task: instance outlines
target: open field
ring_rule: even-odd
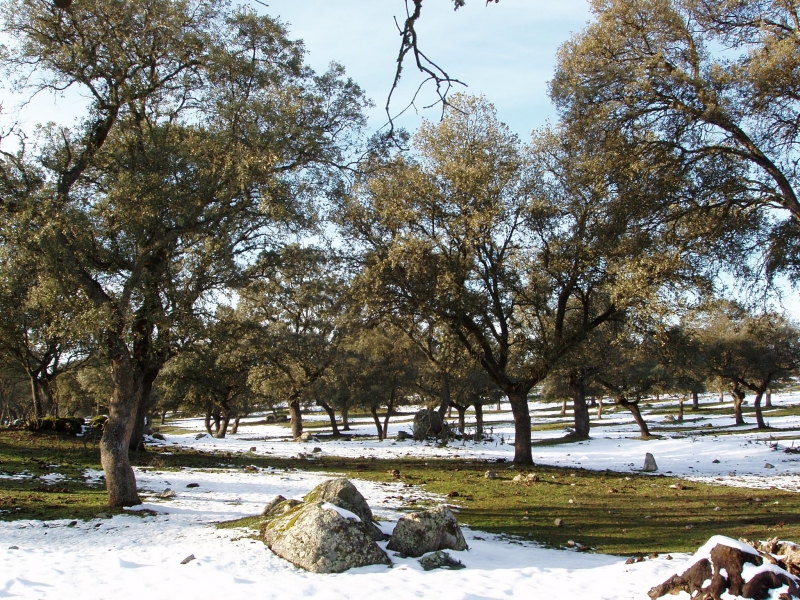
[[[677,408],[665,401],[644,410],[655,435],[642,441],[626,412],[606,410],[602,421],[593,417],[592,438],[583,442],[564,438],[571,416],[561,417],[559,405],[533,405],[535,467],[521,469],[511,464],[513,432],[507,411],[486,413],[492,440],[478,443],[454,441],[445,446],[389,439],[378,443],[370,417],[355,414],[350,439],[332,439],[320,414],[304,416],[314,437],[305,443],[293,442],[285,425],[251,425],[244,420],[237,435],[220,440],[200,435],[201,419],[173,420],[163,430],[165,441],[151,440],[147,451],[133,456],[143,503],[137,510],[108,511],[96,445],[58,434],[0,430],[0,538],[19,549],[0,549],[0,596],[61,597],[46,586],[80,564],[99,564],[94,575],[104,581],[102,597],[107,597],[139,568],[163,579],[165,587],[147,586],[151,597],[169,597],[170,584],[187,590],[181,597],[202,597],[202,583],[210,572],[233,591],[279,573],[301,586],[313,586],[317,597],[348,596],[349,586],[364,584],[378,594],[383,584],[374,567],[332,579],[303,573],[271,554],[254,536],[261,507],[276,494],[299,498],[327,476],[350,476],[369,501],[386,532],[399,515],[425,505],[445,502],[457,510],[471,549],[458,558],[471,568],[461,572],[422,572],[412,559],[397,559],[391,580],[412,590],[447,580],[455,598],[497,597],[489,582],[505,571],[513,593],[554,590],[568,578],[583,597],[593,597],[591,578],[620,577],[619,598],[641,598],[649,587],[678,569],[689,553],[715,533],[732,537],[800,539],[800,456],[791,451],[800,444],[800,395],[783,395],[765,414],[773,429],[765,431],[733,426],[729,406],[704,401],[700,411],[686,410],[683,424],[664,419]],[[402,429],[410,432],[411,411],[392,419],[390,438]],[[660,468],[656,474],[640,473],[645,452],[653,452]],[[626,567],[624,557],[659,553],[661,557]],[[181,571],[166,569],[191,553],[199,558]],[[518,474],[536,473],[538,482],[513,482]],[[178,494],[168,501],[157,496],[167,487]],[[591,553],[575,554],[573,544],[592,547]],[[533,584],[530,569],[549,582]],[[46,557],[49,576],[37,578]],[[280,585],[266,597],[280,597]],[[495,480],[484,477],[489,469],[497,474]]]

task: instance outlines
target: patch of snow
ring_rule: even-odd
[[[354,520],[361,523],[361,518],[357,515],[350,511],[330,503],[326,502],[321,505],[321,508],[328,510],[333,510],[339,514],[346,519]]]

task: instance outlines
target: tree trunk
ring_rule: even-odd
[[[377,412],[377,408],[375,405],[371,405],[370,410],[376,426],[378,433],[378,441],[383,441],[383,429]]]
[[[441,404],[438,410],[440,416],[444,421],[445,414],[450,407],[451,401],[451,397],[449,373],[445,371],[441,373]]]
[[[482,438],[484,432],[483,415],[483,410],[482,403],[481,399],[477,399],[474,403],[475,416],[476,420],[476,439]]]
[[[638,405],[638,401],[629,401],[622,399],[619,403],[629,410],[640,429],[641,436],[645,438],[650,437],[649,429],[640,412]]]
[[[467,406],[454,403],[450,404],[457,409],[458,417],[459,431],[462,436],[466,434],[466,422],[465,415]]]
[[[232,417],[232,410],[227,399],[220,402],[222,408],[221,417],[221,423],[218,427],[216,437],[222,439],[226,437],[228,428]]]
[[[211,410],[207,408],[205,415],[204,423],[205,427],[206,430],[209,435],[213,435],[213,432],[211,426]]]
[[[235,436],[238,432],[238,428],[240,423],[241,416],[237,415],[234,420],[234,423],[231,429],[231,434]]]
[[[560,416],[566,416],[568,401],[568,400],[565,396],[562,400],[562,404],[561,409]]]
[[[349,407],[345,403],[341,409],[342,423],[342,431],[350,431],[351,429],[349,425]]]
[[[316,401],[319,406],[323,408],[328,415],[331,424],[332,436],[336,437],[340,437],[340,433],[337,425],[335,413],[332,407],[323,400],[319,399]]]
[[[162,410],[160,416],[160,425],[164,425],[165,423],[166,416],[167,412],[166,410]]]
[[[394,407],[396,390],[393,386],[390,399],[388,405],[383,425],[382,435],[382,439],[388,439],[388,428],[390,420],[391,415]]]
[[[772,402],[771,398],[772,396],[772,392],[771,388],[766,389],[765,400],[765,405],[763,406],[770,408],[772,407]]]
[[[573,398],[575,436],[582,439],[589,437],[590,421],[588,407],[586,403],[585,390],[585,383],[583,378],[573,377],[569,377],[569,386],[572,392]]]
[[[41,401],[39,386],[35,374],[29,374],[30,385],[31,389],[32,404],[33,418],[34,422],[38,424],[39,420],[43,417],[43,409]]]
[[[698,392],[693,390],[691,393],[692,395],[692,410],[698,410],[699,408],[699,396]]]
[[[147,368],[141,378],[142,382],[137,395],[136,404],[136,414],[130,441],[129,448],[132,451],[140,451],[144,450],[144,435],[146,432],[146,425],[145,420],[152,404],[152,397],[151,395],[153,383],[160,370],[160,366],[156,367],[151,366]]]
[[[529,465],[533,464],[531,446],[531,425],[529,409],[527,398],[528,389],[515,389],[507,393],[514,419],[515,435],[515,450],[513,462],[517,464],[524,464]]]
[[[742,405],[745,398],[747,394],[740,388],[736,388],[730,391],[733,397],[734,405],[734,409],[735,423],[737,426],[746,425],[746,423],[743,418],[742,411]]]
[[[719,392],[719,402],[721,405],[724,401],[724,392],[725,391],[721,390]]]
[[[678,416],[677,421],[682,423],[684,419],[684,401],[682,397],[680,400],[679,398],[679,405]]]
[[[597,408],[597,418],[598,420],[602,419],[603,411],[603,397],[599,395],[598,399]]]
[[[221,414],[219,409],[215,407],[212,411],[212,418],[214,423],[213,436],[216,437],[219,433],[221,428],[222,420]]]
[[[299,439],[303,430],[301,408],[298,400],[290,400],[289,407],[292,435],[294,439]]]
[[[767,391],[768,393],[768,388],[762,385],[756,391],[756,395],[754,401],[754,406],[758,429],[767,429],[767,426],[764,420],[761,406],[761,402],[762,398]]]
[[[109,417],[104,426],[104,431],[99,443],[101,460],[106,480],[109,506],[113,508],[141,504],[137,493],[135,476],[129,459],[128,448],[133,428],[136,411],[137,392],[140,384],[136,379],[135,370],[126,348],[119,348],[124,344],[117,342],[117,354],[111,357],[111,373],[113,385],[113,393],[109,408]]]

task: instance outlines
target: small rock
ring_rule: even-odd
[[[245,471],[252,472],[256,472],[259,470],[258,467],[257,467],[253,465],[247,465],[244,469]]]
[[[721,507],[717,506],[712,510],[716,511],[720,511],[721,509]]]
[[[667,422],[675,422],[676,420],[674,416],[672,415],[667,415],[664,417],[664,421]]]
[[[451,557],[450,554],[444,551],[436,551],[417,560],[426,572],[438,568],[443,568],[452,570],[456,570],[465,568],[465,565],[459,561]]]
[[[13,545],[8,548],[10,550],[18,550],[19,548],[18,546],[14,545]]]
[[[625,564],[628,565],[635,564],[633,563],[637,562],[635,557],[631,557],[625,561]]]
[[[650,453],[646,453],[643,469],[644,472],[654,472],[658,470],[654,456]]]
[[[195,560],[195,556],[192,554],[191,554],[184,559],[181,562],[182,565],[187,564],[193,560]]]
[[[689,524],[685,526],[685,529],[688,530],[693,529],[694,525],[690,524]]]
[[[196,441],[197,440],[204,438],[209,436],[208,435],[207,433],[198,433],[195,437]]]
[[[257,451],[257,447],[251,447],[249,451],[254,453],[255,452]]]
[[[497,476],[496,472],[489,470],[490,471],[486,471],[484,477],[487,479],[495,479],[498,477]]]
[[[399,470],[397,469],[392,469],[388,471],[388,474],[395,478],[400,478],[401,475]]]
[[[730,471],[728,475],[731,477],[735,477],[736,476],[736,472],[734,471]]]
[[[645,558],[642,556],[638,556],[640,557],[637,557],[635,562],[640,563],[645,561]]]
[[[500,463],[505,463],[506,461],[506,459],[504,458],[496,458],[494,462],[499,464]]]
[[[413,436],[405,431],[401,430],[397,432],[396,436],[396,440],[401,441],[414,438],[413,437]]]
[[[71,527],[70,528],[74,527],[78,524],[77,520],[72,520],[74,521],[70,521],[70,523],[68,523],[67,527]]]
[[[176,494],[172,489],[168,488],[167,488],[159,494],[158,495],[159,498],[166,499],[173,498],[177,495]]]
[[[300,434],[299,438],[296,438],[300,441],[305,442],[311,441],[312,436],[311,432],[305,431]]]
[[[452,491],[447,494],[447,497],[451,498],[458,497],[460,496],[459,492],[455,491]]]
[[[649,560],[650,559],[653,559],[658,558],[659,554],[655,552],[653,552],[648,555]]]
[[[768,469],[772,469],[776,468],[770,463],[765,463],[764,466],[764,468]]]
[[[314,447],[312,451],[312,453],[320,453],[322,452],[322,448],[320,447]]]
[[[721,462],[717,459],[715,459],[711,462],[714,464],[718,464]]]
[[[576,545],[575,541],[571,540],[568,540],[567,543],[568,546],[574,547]]]
[[[668,486],[672,489],[683,490],[684,488],[683,484],[679,483]]]
[[[556,518],[554,521],[554,526],[557,527],[563,527],[564,523],[563,519],[561,518]]]
[[[195,488],[199,487],[199,484],[197,483],[190,483],[185,486],[188,488]]]
[[[665,558],[665,560],[673,560],[673,557],[672,556],[668,554]]]

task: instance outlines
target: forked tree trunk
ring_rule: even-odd
[[[395,390],[393,387],[390,399],[388,405],[383,425],[382,435],[382,439],[388,439],[388,429],[390,418],[394,407],[395,399]]]
[[[583,379],[570,377],[569,380],[569,386],[572,392],[573,400],[575,436],[579,438],[589,438],[590,421],[588,408],[585,395],[585,384]]]
[[[213,432],[211,426],[211,410],[209,409],[210,410],[206,410],[204,422],[205,428],[208,435],[212,435],[213,437]]]
[[[514,445],[515,449],[513,462],[517,464],[524,464],[528,465],[533,464],[531,448],[531,423],[527,395],[528,390],[515,389],[507,393],[514,419],[515,437],[515,441]]]
[[[222,408],[221,417],[217,427],[216,438],[222,439],[226,437],[230,421],[232,417],[232,410],[226,399],[220,402]]]
[[[294,439],[299,439],[303,431],[301,408],[298,400],[290,400],[289,405],[289,409],[292,435]]]
[[[317,404],[324,409],[329,418],[331,424],[332,436],[336,437],[340,437],[340,434],[336,420],[336,416],[334,411],[332,407],[325,402],[324,400],[318,399]]]
[[[375,405],[371,405],[370,410],[372,416],[377,429],[378,435],[378,441],[383,441],[383,429],[377,412],[377,408]]]
[[[141,382],[136,380],[135,371],[126,348],[121,348],[111,359],[111,373],[113,385],[112,399],[109,408],[109,417],[105,424],[103,435],[99,441],[101,460],[106,480],[108,495],[108,503],[110,507],[120,507],[141,504],[137,493],[135,476],[129,459],[128,448],[133,428],[136,410],[137,391]]]

